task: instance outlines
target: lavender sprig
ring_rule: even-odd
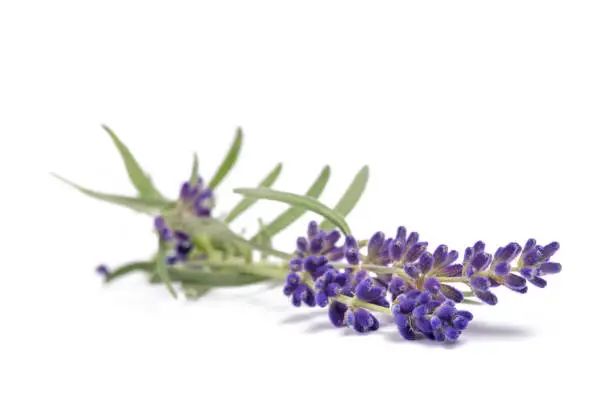
[[[367,246],[367,254],[362,254],[354,237],[346,235],[341,257],[338,245],[339,231],[325,232],[314,221],[308,225],[307,236],[298,238],[295,258],[289,262],[289,273],[283,291],[295,305],[329,307],[330,322],[337,327],[348,325],[360,333],[378,330],[379,322],[371,312],[391,313],[402,337],[413,340],[420,336],[437,341],[456,341],[474,317],[470,312],[457,309],[457,304],[464,301],[465,294],[454,285],[462,284],[470,288],[469,296],[474,295],[488,305],[497,305],[497,297],[491,290],[501,286],[522,294],[527,293],[527,281],[540,288],[546,286],[542,276],[561,272],[561,265],[550,260],[560,245],[555,242],[540,247],[533,239],[528,240],[524,248],[515,242],[499,248],[494,255],[485,252],[485,244],[481,241],[466,249],[462,264],[457,262],[459,253],[442,244],[431,253],[426,242],[420,240],[417,232],[408,233],[404,227],[399,227],[395,238],[388,238],[380,231],[371,237]]]
[[[561,265],[551,259],[560,247],[556,242],[540,246],[531,238],[522,246],[514,241],[489,254],[483,241],[479,241],[464,250],[459,262],[459,252],[441,244],[430,251],[428,242],[421,239],[418,233],[399,227],[394,235],[388,237],[382,232],[374,233],[369,240],[359,241],[353,236],[346,218],[364,192],[369,175],[368,166],[362,168],[334,207],[329,207],[318,200],[329,179],[331,169],[326,165],[304,196],[270,189],[283,168],[279,163],[261,182],[258,188],[243,188],[233,190],[244,197],[224,219],[215,218],[216,204],[214,190],[227,176],[235,164],[241,150],[243,135],[239,128],[229,150],[207,186],[199,173],[199,161],[195,154],[189,180],[183,183],[175,200],[164,197],[127,148],[109,128],[105,128],[122,157],[130,180],[138,193],[136,198],[96,192],[57,177],[89,196],[153,216],[153,227],[158,243],[158,249],[153,259],[128,263],[112,270],[103,264],[95,270],[108,282],[135,271],[145,271],[152,283],[163,283],[175,297],[175,286],[179,284],[189,299],[199,298],[215,287],[241,286],[272,279],[284,282],[283,292],[295,307],[327,307],[331,323],[338,327],[348,326],[360,334],[378,330],[382,322],[375,316],[379,313],[391,315],[401,337],[411,340],[423,338],[439,341],[457,341],[474,317],[470,311],[460,309],[458,305],[474,298],[487,305],[498,304],[497,289],[503,287],[521,294],[528,293],[529,284],[541,289],[548,284],[544,277],[561,272]],[[230,222],[255,204],[257,200],[270,200],[290,204],[290,208],[267,224],[260,220],[260,230],[249,239],[233,232],[229,227]],[[323,223],[309,222],[305,235],[296,239],[296,249],[290,254],[274,249],[271,238],[294,222],[308,210],[323,217]]]

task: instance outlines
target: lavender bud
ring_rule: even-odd
[[[433,254],[434,265],[438,266],[443,264],[445,261],[448,254],[448,247],[445,245],[439,245],[436,249]]]
[[[368,245],[368,254],[369,256],[373,256],[377,255],[382,248],[385,240],[385,236],[383,232],[376,232],[370,239]]]
[[[356,286],[355,291],[356,297],[367,302],[370,302],[384,295],[385,291],[383,287],[375,285],[372,279],[365,279]]]
[[[319,232],[320,231],[318,225],[319,224],[315,221],[310,221],[307,227],[307,235],[309,239],[311,239],[316,236]]]
[[[453,325],[456,329],[461,330],[465,330],[470,322],[464,317],[462,316],[456,316],[453,320]]]
[[[285,296],[289,296],[290,295],[294,292],[295,288],[294,286],[285,285],[283,288],[283,292]]]
[[[181,187],[180,192],[180,197],[179,195],[180,200],[186,201],[194,197],[193,196],[194,191],[191,186],[189,182],[184,182]]]
[[[304,237],[299,237],[296,243],[298,251],[304,253],[308,252],[308,242],[306,238]]]
[[[562,267],[560,263],[546,262],[547,263],[543,263],[540,267],[542,273],[545,274],[551,274],[558,273],[561,271]]]
[[[415,325],[417,329],[424,333],[432,333],[432,328],[430,320],[426,317],[425,316],[421,316],[414,319]]]
[[[400,312],[405,314],[412,313],[414,309],[416,306],[416,301],[414,298],[410,298],[404,297],[403,299],[399,300],[399,296],[398,299],[399,303],[398,304]]]
[[[433,331],[436,331],[442,328],[443,324],[439,317],[434,315],[434,316],[431,317],[430,321],[431,327]]]
[[[465,249],[463,262],[464,264],[470,262],[472,259],[474,255],[474,251],[473,248],[469,247]]]
[[[444,268],[444,276],[451,277],[458,277],[462,275],[463,267],[461,264],[452,264],[454,265],[449,265]]]
[[[527,282],[526,282],[525,278],[522,277],[514,274],[508,274],[508,275],[504,277],[504,279],[503,284],[508,287],[512,289],[519,290],[527,286]]]
[[[455,342],[454,341],[458,340],[460,333],[458,330],[453,327],[449,326],[446,326],[444,330],[444,334],[447,340],[451,341]]]
[[[541,278],[536,276],[529,280],[530,283],[539,288],[545,288],[547,285],[547,281]]]
[[[471,278],[470,282],[470,286],[474,289],[480,291],[486,291],[489,289],[490,285],[489,281],[490,280],[485,277],[481,276],[475,276]]]
[[[511,243],[502,249],[502,250],[500,254],[497,258],[500,262],[510,262],[520,253],[521,249],[520,245],[517,243]]]
[[[425,281],[423,285],[424,289],[428,291],[428,292],[432,294],[436,294],[440,291],[441,287],[440,283],[437,279],[433,277],[428,277]]]
[[[474,253],[476,254],[484,252],[485,248],[485,243],[482,241],[477,241],[474,245],[473,250],[474,248]]]
[[[389,256],[390,257],[392,261],[397,261],[401,259],[402,253],[404,249],[404,246],[401,240],[397,239],[394,239],[390,244],[388,248]]]
[[[418,269],[413,265],[410,265],[406,263],[405,265],[404,263],[404,270],[406,274],[410,277],[414,279],[418,279],[420,277],[420,273]]]
[[[344,258],[345,254],[344,248],[340,247],[336,247],[332,249],[326,254],[326,256],[329,260],[333,262],[338,261]]]
[[[311,238],[310,245],[310,252],[314,254],[317,254],[321,252],[323,248],[324,244],[325,233],[323,232],[318,233],[318,234]]]
[[[528,239],[524,247],[523,252],[527,252],[536,247],[536,240],[532,238],[530,239]]]
[[[405,256],[405,260],[408,262],[415,262],[426,250],[428,243],[426,242],[418,242],[409,248]]]
[[[337,230],[332,230],[326,235],[325,240],[328,246],[332,247],[339,241],[341,237],[341,233]]]
[[[393,296],[397,296],[402,293],[407,292],[408,288],[404,280],[399,277],[393,277],[390,282],[389,285],[389,290]]]
[[[549,259],[559,250],[560,246],[561,245],[557,242],[553,242],[543,247],[542,251],[542,255],[544,259]]]
[[[440,319],[445,320],[450,320],[454,315],[456,311],[455,307],[453,305],[447,304],[443,304],[436,312],[436,314]]]
[[[507,262],[502,262],[495,265],[494,270],[495,274],[499,275],[500,276],[504,276],[508,274],[511,270],[511,265]]]
[[[472,266],[478,271],[479,271],[483,270],[488,262],[488,254],[487,254],[483,252],[478,252],[474,257],[471,263]]]
[[[399,313],[400,314],[395,314],[394,319],[395,322],[398,328],[406,328],[409,324],[407,317],[403,314]]]
[[[474,291],[474,294],[482,301],[487,304],[492,305],[496,305],[498,301],[497,297],[491,292],[489,291]]]
[[[316,304],[321,307],[324,307],[328,305],[329,301],[327,294],[325,292],[321,291],[316,293],[315,298]]]
[[[300,282],[301,280],[298,274],[293,272],[291,273],[289,273],[286,278],[286,284],[289,286],[293,286],[293,287],[297,286]]]
[[[347,311],[347,307],[345,304],[338,302],[332,302],[329,308],[328,313],[330,320],[335,327],[341,327],[345,325],[345,316]]]
[[[96,269],[95,271],[100,275],[106,278],[106,277],[110,276],[111,273],[109,269],[106,265],[99,265]]]
[[[406,247],[410,248],[411,247],[418,242],[419,236],[420,235],[416,232],[411,232],[407,239],[406,243]]]
[[[416,318],[422,317],[426,315],[427,314],[427,310],[426,305],[422,305],[415,307],[412,312],[412,316]]]
[[[426,252],[427,253],[422,254],[422,255],[419,260],[419,268],[421,271],[421,273],[425,274],[429,272],[432,268],[434,260],[432,255]]]
[[[352,265],[358,265],[360,262],[360,256],[358,248],[350,247],[346,249],[345,253],[345,257],[348,263]]]
[[[330,297],[334,297],[339,295],[341,291],[341,287],[339,284],[335,283],[330,283],[327,287],[325,291],[326,295]]]
[[[523,257],[523,263],[528,266],[536,265],[539,261],[539,255],[537,249],[534,248],[527,252],[524,252]]]
[[[472,321],[473,319],[473,314],[470,312],[466,310],[456,311],[457,316],[460,316],[468,320],[468,321]]]
[[[407,230],[405,227],[401,226],[397,229],[396,240],[400,241],[403,244],[405,244],[407,235]]]
[[[417,338],[415,333],[409,325],[405,326],[407,327],[399,327],[399,332],[402,337],[407,340],[416,340],[416,338]]]
[[[441,284],[440,287],[440,291],[445,298],[457,303],[463,301],[464,297],[462,292],[454,287],[450,285],[445,284]]]
[[[531,279],[537,276],[537,272],[538,273],[536,268],[532,268],[526,267],[527,268],[523,268],[520,270],[520,274],[525,278],[530,280]]]
[[[432,298],[430,293],[428,292],[421,292],[416,298],[415,300],[418,305],[426,305]]]

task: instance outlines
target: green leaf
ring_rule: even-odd
[[[251,241],[258,241],[263,234],[267,235],[270,239],[277,234],[299,219],[307,210],[299,206],[293,206],[280,215],[266,226],[265,230],[261,231],[252,238]],[[330,177],[330,166],[325,166],[315,181],[306,193],[306,196],[316,199],[321,195]]]
[[[50,174],[65,183],[78,190],[84,194],[97,199],[129,208],[135,211],[150,214],[156,214],[161,210],[171,205],[172,203],[162,198],[147,198],[143,197],[137,198],[115,195],[102,193],[87,189],[76,184],[54,173]]]
[[[219,185],[222,181],[227,175],[234,165],[238,157],[241,147],[242,143],[243,135],[241,128],[238,128],[232,145],[226,155],[224,160],[213,177],[207,187],[214,188]]]
[[[199,161],[197,153],[194,153],[193,157],[193,161],[191,173],[189,181],[191,185],[196,185],[199,177]]]
[[[350,235],[350,229],[346,221],[343,216],[314,198],[265,188],[240,188],[233,191],[237,193],[257,199],[263,199],[282,202],[311,211],[324,217],[329,220],[332,224],[336,226],[346,235]]]
[[[155,266],[155,271],[173,297],[177,299],[177,295],[173,287],[166,262],[166,257],[163,240],[160,239],[158,252],[156,258]]]
[[[259,282],[269,279],[265,277],[254,275],[243,274],[230,270],[222,272],[207,272],[197,271],[190,269],[170,266],[168,270],[169,275],[172,280],[178,280],[184,282],[201,284],[210,287],[222,287],[241,286]]]
[[[333,209],[338,213],[346,217],[353,209],[361,197],[366,187],[369,176],[369,170],[368,166],[364,166],[355,177],[347,190]],[[324,230],[328,230],[333,229],[333,225],[326,219],[321,223],[320,228]]]
[[[153,270],[154,264],[153,262],[132,262],[134,263],[129,263],[122,266],[118,268],[113,271],[106,277],[105,282],[109,282],[133,272],[138,271],[145,271],[150,272]]]
[[[272,240],[270,236],[267,233],[265,229],[265,224],[264,224],[262,219],[258,217],[259,230],[261,233],[261,235],[258,235],[257,241],[254,242],[257,244],[265,245],[271,247],[272,247]],[[261,258],[262,260],[266,260],[267,256],[268,255],[264,253]]]
[[[248,198],[244,198],[235,206],[225,218],[225,222],[229,224],[254,204],[256,200]],[[280,175],[282,169],[282,165],[280,162],[260,183],[257,187],[271,187]]]
[[[103,124],[103,129],[108,133],[116,147],[119,151],[123,160],[126,169],[134,187],[136,188],[142,197],[162,199],[163,197],[155,187],[152,182],[149,176],[145,174],[141,167],[136,160],[130,151],[120,140],[110,128],[104,125]]]

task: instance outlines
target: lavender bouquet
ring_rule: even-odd
[[[369,239],[360,240],[353,236],[345,218],[361,198],[368,180],[369,167],[363,167],[334,207],[329,207],[318,200],[330,177],[330,169],[327,165],[304,195],[274,190],[272,186],[281,174],[282,165],[278,164],[255,188],[238,188],[233,191],[244,197],[224,218],[215,218],[215,190],[235,165],[242,146],[243,133],[239,128],[232,145],[217,171],[207,183],[199,176],[198,156],[194,155],[190,178],[181,185],[177,199],[170,199],[160,193],[129,150],[109,128],[104,127],[120,153],[129,176],[138,193],[135,198],[101,193],[77,185],[56,175],[61,180],[89,196],[151,215],[153,219],[153,230],[158,239],[158,248],[154,258],[128,263],[113,269],[103,265],[96,270],[108,283],[137,270],[146,273],[151,283],[163,283],[175,298],[179,287],[188,299],[198,299],[214,288],[246,285],[272,280],[284,283],[282,291],[294,307],[326,307],[332,324],[338,327],[348,326],[362,334],[379,329],[376,313],[392,315],[400,335],[409,340],[425,338],[437,341],[456,341],[473,318],[472,312],[457,308],[460,303],[495,305],[499,301],[493,290],[502,287],[525,295],[530,285],[543,289],[547,283],[544,276],[561,272],[561,265],[550,260],[559,249],[557,241],[542,246],[531,238],[522,246],[514,241],[489,253],[481,240],[466,248],[461,261],[459,252],[441,244],[432,250],[417,232],[410,232],[401,225],[392,237],[376,231]],[[231,223],[259,200],[270,200],[289,204],[290,208],[268,223],[261,221],[259,231],[251,238],[232,232]],[[271,239],[307,212],[323,216],[323,223],[308,222],[305,236],[297,238],[293,252],[283,252],[273,247]]]

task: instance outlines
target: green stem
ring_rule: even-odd
[[[436,277],[437,280],[441,282],[461,283],[463,283],[467,282],[467,279],[465,277],[461,276],[462,277]]]

